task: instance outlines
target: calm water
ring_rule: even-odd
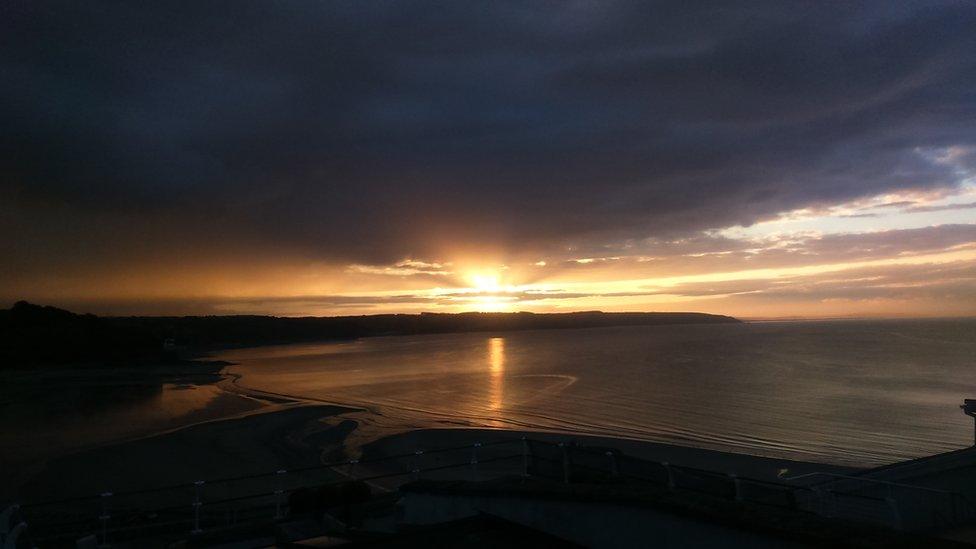
[[[517,429],[539,429],[611,435],[790,458],[859,465],[878,464],[972,445],[973,424],[957,407],[964,397],[976,397],[976,320],[854,321],[653,327],[633,327],[511,333],[375,338],[349,343],[281,346],[230,351],[218,357],[239,363],[229,371],[242,375],[241,385],[272,392],[369,407],[390,421],[412,426],[458,424]]]

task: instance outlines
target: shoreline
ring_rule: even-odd
[[[438,440],[446,440],[448,433],[457,433],[460,438],[467,440],[470,433],[486,433],[482,436],[485,440],[506,437],[517,437],[528,436],[543,440],[574,440],[600,442],[606,445],[632,449],[645,448],[639,454],[657,455],[647,449],[675,448],[712,455],[745,457],[774,463],[812,465],[818,467],[820,471],[847,472],[868,469],[877,465],[843,464],[831,463],[741,451],[731,445],[724,448],[713,446],[686,444],[681,441],[652,440],[615,434],[610,435],[545,427],[525,424],[510,428],[481,424],[468,419],[454,420],[435,415],[424,416],[423,412],[401,407],[387,407],[408,417],[389,419],[392,414],[384,414],[378,406],[362,402],[349,402],[336,399],[323,399],[261,390],[239,383],[244,375],[221,371],[228,378],[233,378],[226,387],[221,383],[222,388],[257,399],[276,399],[294,403],[334,406],[350,409],[345,415],[359,423],[355,431],[349,434],[349,440],[356,442],[346,449],[357,457],[362,449],[385,438],[398,437],[417,432],[437,432],[444,433]],[[437,446],[453,446],[448,441]]]
[[[428,421],[405,422],[386,419],[382,413],[360,405],[312,399],[254,389],[241,384],[242,375],[226,371],[230,363],[212,362],[198,372],[181,372],[177,377],[194,390],[205,388],[220,394],[206,406],[183,415],[179,424],[100,443],[94,442],[41,462],[11,488],[19,501],[64,497],[67,485],[74,495],[89,495],[106,490],[128,490],[214,478],[264,473],[299,466],[305,467],[354,458],[366,460],[379,457],[523,437],[552,442],[576,441],[587,445],[616,449],[632,457],[766,480],[775,480],[816,471],[850,473],[861,468],[711,449],[618,437],[528,429],[514,430],[461,425],[432,426]],[[395,461],[373,471],[409,470],[409,464]],[[164,367],[143,383],[151,384],[175,373]],[[146,371],[121,372],[121,376],[146,375]],[[198,375],[213,377],[201,380],[186,379]]]
[[[523,436],[546,442],[577,442],[588,446],[614,448],[628,456],[762,480],[781,481],[783,476],[793,476],[816,471],[850,473],[859,469],[809,462],[770,458],[665,444],[604,437],[568,435],[541,432],[459,428],[437,429],[416,429],[385,435],[352,447],[346,443],[360,425],[346,416],[360,410],[322,404],[296,404],[262,409],[242,416],[202,422],[163,433],[87,449],[52,459],[35,475],[16,489],[16,501],[28,502],[98,494],[105,491],[141,490],[196,481],[267,473],[282,469],[314,467],[328,461],[342,461],[355,456],[363,461],[426,450],[460,447],[457,456],[468,457],[475,442],[490,443],[504,439],[515,440]],[[360,465],[359,475],[409,471],[414,463],[406,459],[386,461],[382,466]],[[393,488],[408,476],[388,483],[376,484],[381,488]],[[345,475],[345,470],[335,470],[336,477]]]
[[[107,445],[74,453],[53,459],[36,475],[17,488],[18,501],[26,503],[71,497],[84,497],[106,492],[120,492],[151,489],[206,480],[265,473],[285,468],[319,465],[319,453],[302,447],[300,437],[295,437],[310,423],[342,413],[345,409],[326,406],[300,406],[199,423],[162,434]]]
[[[5,412],[0,428],[0,445],[6,449],[0,456],[0,469],[5,472],[0,490],[0,499],[7,499],[44,472],[50,463],[82,453],[161,436],[200,424],[262,413],[270,409],[268,403],[248,395],[226,391],[219,385],[224,378],[222,371],[226,363],[203,360],[181,360],[122,366],[100,364],[66,365],[38,371],[23,369],[0,372],[0,381],[6,390],[0,390],[0,400]]]
[[[437,428],[421,427],[392,430],[368,430],[361,419],[374,414],[363,408],[306,401],[278,395],[284,402],[270,403],[234,416],[198,421],[173,429],[75,451],[48,461],[33,475],[15,488],[16,501],[34,501],[92,495],[107,491],[136,490],[203,480],[267,473],[297,467],[315,467],[324,463],[356,459],[364,460],[461,446],[456,455],[468,456],[474,443],[490,443],[505,439],[516,440],[523,436],[546,442],[574,442],[596,447],[614,448],[631,457],[771,481],[816,471],[850,474],[859,468],[766,457],[630,439],[538,431],[459,427]],[[389,461],[377,466],[362,464],[358,475],[408,471],[415,465],[406,459]],[[375,484],[378,489],[393,489],[406,478]],[[345,476],[346,470],[332,469],[333,478]]]

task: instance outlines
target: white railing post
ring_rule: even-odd
[[[617,466],[616,457],[613,451],[607,451],[606,455],[609,459],[609,470],[611,477],[615,478],[618,477],[618,471]]]
[[[565,443],[561,442],[557,444],[561,450],[562,454],[563,470],[563,482],[569,485],[571,477],[571,468],[568,450]]]
[[[420,465],[420,458],[423,454],[423,451],[418,449],[414,454],[414,467],[411,472],[414,480],[418,480],[420,475],[421,470]]]
[[[477,482],[478,478],[478,450],[483,444],[479,442],[475,442],[472,448],[471,469],[472,467],[472,480]]]
[[[892,527],[897,530],[903,530],[904,528],[902,517],[896,500],[891,497],[885,498],[892,516]]]
[[[733,473],[728,475],[733,485],[734,493],[734,500],[738,502],[743,501],[743,495],[741,489],[741,480]]]
[[[287,470],[282,469],[277,471],[276,472],[276,488],[274,492],[276,501],[274,518],[277,520],[283,518],[282,511],[284,488],[283,477],[287,472]]]
[[[110,497],[114,494],[111,492],[103,492],[101,495],[101,513],[99,517],[101,528],[101,542],[100,547],[108,548],[109,546],[107,539],[107,524],[110,518],[108,502]]]
[[[200,525],[200,511],[202,504],[201,491],[205,481],[199,480],[194,483],[194,499],[193,503],[194,517],[193,529],[191,531],[192,534],[198,534],[202,532]]]
[[[674,475],[669,462],[661,462],[661,464],[665,469],[667,476],[667,486],[669,491],[672,492],[675,490],[676,485]]]
[[[818,487],[812,487],[812,491],[814,494],[814,499],[816,503],[816,513],[822,516],[831,517],[835,516],[835,502],[831,492]]]

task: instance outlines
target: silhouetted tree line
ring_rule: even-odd
[[[552,314],[515,313],[403,314],[333,317],[213,316],[179,317],[103,317],[75,314],[61,309],[18,302],[10,310],[0,310],[0,361],[4,365],[24,363],[103,361],[142,359],[148,360],[173,358],[174,351],[165,344],[170,341],[180,347],[201,348],[242,346],[328,340],[343,340],[369,336],[598,327],[615,326],[738,322],[735,318],[699,313],[605,313],[596,311]]]
[[[168,358],[162,342],[153,332],[139,326],[89,314],[81,315],[53,307],[35,305],[21,301],[8,310],[0,310],[0,366],[6,367],[27,363],[99,362],[141,359],[157,359]]]

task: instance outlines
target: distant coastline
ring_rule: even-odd
[[[351,340],[365,337],[475,332],[498,332],[553,329],[691,324],[740,323],[738,319],[726,316],[689,312],[641,312],[607,313],[596,311],[561,313],[452,313],[390,314],[326,317],[222,316],[150,317],[100,317],[88,314],[82,315],[53,307],[36,305],[21,301],[8,310],[0,310],[0,360],[7,364],[121,361],[171,361],[189,352],[207,349],[336,340]]]

